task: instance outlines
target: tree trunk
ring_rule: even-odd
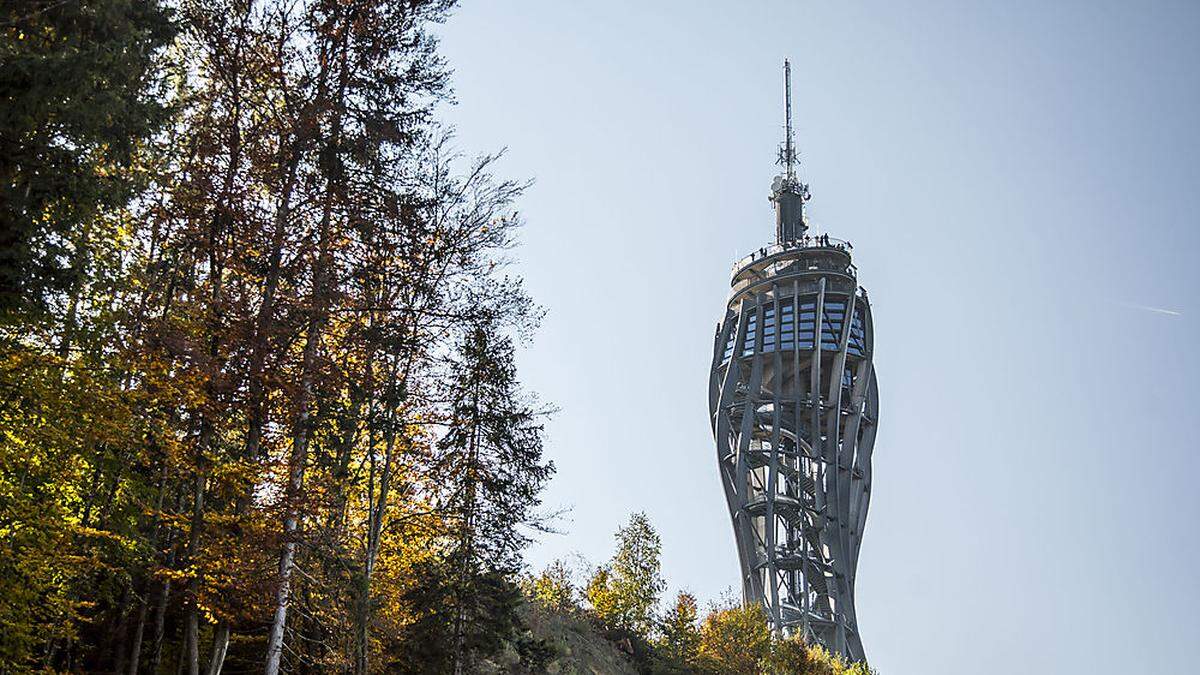
[[[120,607],[120,618],[113,636],[113,648],[115,652],[113,668],[113,673],[120,673],[124,671],[126,661],[129,632],[129,622],[130,616],[129,605],[133,590],[132,580],[124,585]]]
[[[220,675],[228,648],[230,637],[230,627],[227,621],[223,621],[219,623],[214,635],[211,654],[209,664],[207,671],[207,675]]]
[[[128,675],[137,675],[139,666],[141,648],[144,636],[144,632],[149,606],[147,597],[152,586],[151,580],[147,579],[145,593],[139,598],[137,623],[135,627],[133,641],[130,647],[128,659]]]
[[[199,577],[194,568],[188,584],[188,591],[186,599],[185,634],[185,646],[188,664],[187,668],[189,675],[199,675],[199,612],[198,607]],[[187,563],[194,567],[199,545],[200,532],[203,526],[205,481],[203,471],[198,465],[195,471],[193,509],[187,550],[188,554]],[[208,433],[204,433],[205,438],[201,439],[200,448],[207,442]]]
[[[479,421],[478,416],[479,404],[477,390],[473,390],[471,409],[472,413],[470,438],[468,448],[466,474],[466,496],[460,543],[461,553],[460,573],[455,595],[455,608],[454,645],[453,654],[455,675],[462,675],[465,671],[465,617],[464,598],[468,595],[466,587],[471,570],[473,554],[474,517],[476,505],[476,473],[475,468],[478,461],[478,437]]]
[[[369,510],[367,541],[357,617],[356,656],[356,675],[366,675],[369,667],[369,632],[371,587],[373,572],[378,556],[385,513],[390,492],[396,441],[396,409],[392,407],[386,412],[385,443],[384,462],[380,478],[379,491]],[[392,386],[395,386],[395,367],[393,366],[391,374]],[[397,402],[391,402],[389,406],[396,406]]]
[[[170,595],[171,583],[169,579],[164,579],[161,583],[155,610],[154,638],[148,672],[156,675],[159,671],[161,661],[163,641],[165,629],[165,617],[168,600]],[[167,567],[172,566],[174,562],[174,548],[168,556]]]
[[[312,314],[308,323],[302,360],[300,396],[292,437],[292,451],[289,462],[286,514],[283,524],[284,547],[280,557],[278,584],[275,601],[275,610],[268,638],[267,656],[264,671],[265,675],[278,675],[290,596],[290,580],[295,558],[296,536],[300,518],[296,502],[302,489],[312,431],[311,426],[312,402],[316,381],[319,351],[333,286],[331,235],[335,168],[328,166],[322,215],[318,233],[318,252],[312,279]],[[346,41],[350,31],[342,25],[339,36],[340,46],[338,91],[333,102],[334,117],[330,125],[330,135],[326,147],[333,153],[337,153],[341,137],[341,124],[348,70]]]

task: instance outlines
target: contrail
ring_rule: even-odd
[[[1183,312],[1181,311],[1131,303],[1121,302],[1120,304],[1127,307],[1171,316],[1182,316]]]

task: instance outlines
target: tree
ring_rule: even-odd
[[[571,573],[566,564],[560,560],[553,560],[543,571],[527,580],[527,595],[545,608],[561,612],[571,611],[577,609],[576,596],[576,590],[571,578]]]
[[[832,654],[821,645],[808,645],[799,634],[790,636],[773,636],[772,647],[764,666],[766,672],[782,675],[872,675],[873,671],[869,669],[865,663],[859,662],[851,664],[841,657]]]
[[[0,315],[17,309],[38,312],[71,293],[86,274],[100,213],[125,204],[137,187],[136,155],[165,120],[167,109],[157,89],[163,74],[159,57],[175,32],[170,14],[158,0],[3,0],[0,4],[0,170]]]
[[[660,662],[660,669],[665,673],[684,673],[691,672],[697,667],[701,638],[698,620],[698,609],[695,597],[689,593],[681,591],[677,595],[675,603],[666,611],[659,625],[659,636],[655,643]]]
[[[452,662],[455,673],[468,672],[479,657],[500,648],[498,641],[479,639],[490,634],[508,639],[516,635],[488,629],[496,624],[516,626],[515,604],[497,605],[489,617],[477,611],[480,601],[499,596],[479,590],[481,583],[485,589],[514,574],[520,566],[519,554],[529,540],[518,528],[535,522],[533,510],[540,502],[538,494],[554,468],[542,459],[542,426],[536,422],[537,413],[523,398],[517,386],[512,339],[502,334],[495,307],[477,303],[479,314],[458,345],[458,355],[450,366],[452,386],[448,429],[439,446],[443,460],[437,476],[449,488],[443,514],[450,522],[454,538],[450,543],[447,559],[452,570],[448,606],[454,609]]]
[[[808,645],[800,635],[784,636],[773,635],[770,652],[765,661],[764,670],[772,673],[802,675],[842,675],[844,663],[839,659],[835,659],[822,647]]]
[[[587,599],[598,616],[608,627],[629,631],[643,640],[649,640],[655,627],[655,614],[660,594],[665,586],[660,573],[661,539],[644,513],[635,513],[630,516],[629,522],[616,533],[617,549],[611,562],[597,571],[590,580],[586,592]]]
[[[772,635],[768,627],[766,613],[760,604],[716,608],[705,617],[700,629],[699,661],[706,672],[725,673],[736,675],[759,675],[763,670],[771,653]]]
[[[431,114],[447,94],[447,72],[428,27],[446,17],[451,0],[178,0],[175,33],[155,0],[1,2],[4,59],[0,66],[0,179],[0,251],[7,316],[0,324],[0,568],[0,660],[16,668],[98,672],[337,670],[365,673],[415,668],[412,654],[440,647],[448,667],[464,669],[499,646],[512,644],[529,664],[549,653],[522,634],[515,581],[525,525],[537,527],[538,492],[552,470],[542,459],[539,414],[516,387],[512,340],[538,317],[518,280],[504,275],[503,255],[520,223],[511,207],[525,186],[491,177],[494,155],[463,163]]]

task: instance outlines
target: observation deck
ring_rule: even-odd
[[[791,263],[797,257],[796,253],[809,252],[829,252],[835,255],[839,252],[844,254],[844,267],[835,265],[821,269],[827,272],[840,272],[852,278],[857,277],[857,268],[849,261],[853,246],[849,241],[823,235],[813,236],[806,236],[800,239],[776,243],[760,248],[735,262],[731,271],[731,278],[734,282],[743,272],[753,271],[766,276],[773,271],[769,269],[773,264],[784,261]],[[813,260],[821,260],[813,256]]]
[[[852,246],[850,242],[825,235],[804,237],[765,246],[738,260],[731,269],[731,289],[729,298],[730,304],[743,295],[784,281],[825,278],[830,288],[849,293],[857,289],[857,269],[851,259]]]

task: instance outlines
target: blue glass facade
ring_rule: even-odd
[[[776,351],[813,350],[817,324],[815,299],[801,296],[798,315],[794,299],[781,300],[778,304],[780,317],[775,316],[775,302],[769,302],[760,307],[749,307],[741,357],[747,357],[759,352],[768,353]],[[847,301],[843,295],[840,299],[826,299],[821,318],[821,349],[825,351],[839,351],[845,323]],[[850,326],[850,333],[846,353],[859,357],[865,356],[865,335],[863,310],[860,305],[855,310]],[[736,333],[731,331],[726,340],[722,361],[727,361],[732,357],[737,339]],[[728,320],[736,325],[736,315]]]

